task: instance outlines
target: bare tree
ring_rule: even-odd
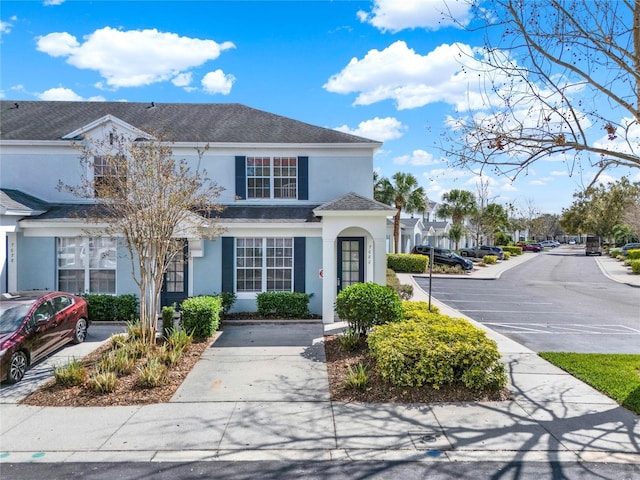
[[[479,89],[469,94],[469,110],[476,113],[449,119],[453,134],[446,139],[446,150],[455,164],[465,166],[480,164],[513,178],[543,158],[555,157],[564,159],[571,175],[593,167],[597,172],[592,185],[602,172],[615,166],[640,168],[640,0],[601,2],[590,0],[499,0],[488,2],[470,1],[484,20],[478,30],[486,28],[485,48],[466,55],[461,51],[461,60],[467,72],[479,77]]]
[[[78,145],[84,170],[80,185],[69,186],[61,183],[61,187],[81,197],[96,200],[86,220],[93,225],[104,225],[99,229],[103,235],[123,236],[129,253],[133,277],[140,291],[140,322],[146,341],[155,341],[156,323],[161,291],[168,265],[177,256],[183,254],[183,244],[179,239],[184,237],[213,238],[221,232],[214,221],[208,218],[212,212],[221,209],[215,202],[222,190],[200,167],[200,161],[207,147],[197,149],[198,164],[193,171],[186,160],[175,160],[170,142],[160,139],[135,140],[113,131],[104,138],[84,141]]]

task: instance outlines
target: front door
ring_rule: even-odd
[[[364,237],[338,237],[338,257],[337,261],[338,283],[337,288],[338,292],[342,289],[359,282],[364,282]]]
[[[166,272],[161,295],[161,306],[169,306],[175,303],[179,306],[183,300],[187,299],[188,293],[188,244],[186,240],[182,240],[184,245],[182,255],[178,254],[169,264]]]

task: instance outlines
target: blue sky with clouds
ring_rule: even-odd
[[[306,1],[78,1],[72,0],[2,1],[0,14],[1,50],[0,97],[12,100],[74,100],[207,103],[239,103],[320,126],[341,130],[385,142],[374,160],[374,167],[385,177],[399,171],[414,173],[433,201],[454,187],[476,191],[479,175],[449,167],[433,144],[446,127],[445,120],[469,99],[469,87],[459,62],[459,51],[482,46],[483,32],[471,33],[455,26],[442,15],[444,0]],[[484,177],[496,202],[527,208],[533,203],[540,212],[557,213],[571,204],[573,191],[590,181],[591,172],[571,176],[566,165],[557,161],[538,163],[513,183],[504,177]],[[473,21],[464,1],[447,0],[448,9],[462,23]]]

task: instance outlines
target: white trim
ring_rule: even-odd
[[[153,136],[126,122],[110,114],[108,114],[98,119],[93,121],[88,124],[73,131],[62,137],[62,140],[70,140],[72,141],[78,137],[90,131],[109,123],[112,123],[124,129],[146,138],[154,138]]]

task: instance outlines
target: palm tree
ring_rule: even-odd
[[[399,172],[394,174],[391,181],[385,177],[381,178],[374,171],[374,198],[378,201],[393,206],[398,210],[394,218],[394,252],[399,254],[400,246],[400,220],[402,211],[409,212],[425,212],[427,203],[426,196],[423,187],[418,186],[418,182],[415,176],[409,173],[403,173]]]
[[[455,242],[455,249],[458,250],[458,244],[462,234],[462,224],[465,218],[474,213],[476,209],[476,200],[474,194],[466,190],[454,189],[442,195],[442,202],[437,211],[437,215],[442,218],[452,218],[453,230],[457,234],[452,238]]]

